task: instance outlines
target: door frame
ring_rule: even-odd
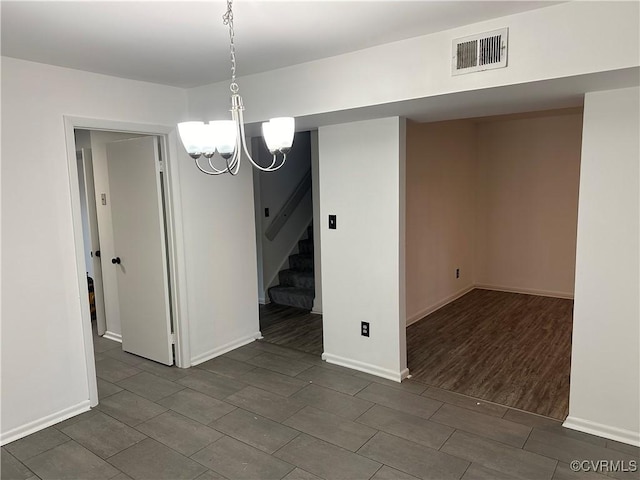
[[[97,381],[88,295],[81,294],[86,290],[86,265],[84,255],[78,172],[76,156],[75,129],[97,130],[152,135],[160,137],[160,152],[164,165],[166,232],[168,241],[167,248],[169,267],[169,283],[175,340],[175,364],[181,368],[191,367],[186,288],[181,288],[186,280],[181,196],[180,191],[180,178],[178,164],[178,140],[175,126],[145,124],[63,115],[66,144],[72,219],[77,276],[80,295],[82,329],[90,403],[92,407],[98,404]]]

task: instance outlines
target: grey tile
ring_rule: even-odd
[[[102,337],[98,336],[93,337],[94,348],[94,352],[98,354],[104,353],[111,349],[121,348],[121,343]]]
[[[271,353],[266,352],[247,360],[247,363],[259,367],[277,372],[285,375],[294,376],[312,367],[310,364],[293,358],[287,358]]]
[[[209,371],[232,378],[236,378],[245,373],[255,368],[254,366],[249,364],[221,356],[198,365],[197,368]]]
[[[6,451],[4,447],[1,449],[0,458],[1,462],[0,467],[1,478],[4,480],[26,480],[33,476],[33,473],[23,464],[7,451]]]
[[[22,461],[35,456],[66,442],[70,441],[70,438],[55,428],[50,427],[15,441],[4,446],[6,450],[19,460]]]
[[[392,468],[385,465],[383,465],[376,473],[371,480],[417,480],[417,477],[408,474]]]
[[[204,424],[207,424],[220,417],[234,410],[236,408],[229,404],[198,392],[189,389],[185,389],[161,400],[158,403],[185,416]]]
[[[124,351],[120,348],[114,348],[102,353],[103,357],[108,357],[130,365],[135,366],[147,360],[144,359],[144,358]]]
[[[138,368],[171,381],[175,381],[186,376],[196,370],[194,369],[187,369],[179,368],[176,366],[169,366],[165,365],[145,359],[143,362],[137,365]]]
[[[406,379],[401,382],[395,382],[395,381],[376,376],[363,372],[355,371],[354,376],[393,388],[418,395],[422,394],[427,389],[427,385],[410,379]]]
[[[189,456],[213,442],[221,438],[222,434],[196,421],[181,415],[173,411],[168,411],[141,424],[136,427],[139,431],[179,452],[185,456]]]
[[[344,393],[350,395],[354,395],[371,383],[370,381],[360,378],[317,366],[311,368],[300,373],[296,378]]]
[[[263,352],[252,347],[253,344],[249,344],[235,349],[222,355],[224,357],[230,358],[234,360],[241,361],[245,361],[256,356],[261,354]]]
[[[80,414],[58,423],[53,426],[59,430],[65,429],[64,428],[80,421],[85,420],[91,417],[100,413],[100,410],[94,408],[90,410]]]
[[[327,480],[338,479],[368,479],[382,466],[376,462],[331,444],[304,434],[301,434],[273,455]]]
[[[491,469],[499,471],[517,478],[536,480],[551,479],[557,462],[555,460],[494,441],[463,432],[456,431],[440,450],[482,465]]]
[[[122,388],[112,383],[97,377],[98,396],[100,401],[102,400],[109,396],[110,396],[123,390]]]
[[[323,480],[316,476],[297,467],[285,476],[283,480]]]
[[[261,451],[229,437],[225,436],[192,456],[193,459],[228,478],[252,480],[259,479],[263,480],[280,479],[293,470],[293,466]]]
[[[211,423],[211,427],[232,437],[268,453],[273,453],[298,435],[299,433],[293,429],[253,413],[241,409],[237,409],[232,412]]]
[[[635,457],[640,457],[640,447],[635,446],[619,442],[612,440],[606,440],[606,447],[615,450],[631,455]]]
[[[54,479],[59,480],[93,480],[108,479],[116,476],[119,472],[102,459],[74,441],[69,441],[30,459],[25,462],[30,469],[39,477],[44,480]]]
[[[80,444],[97,455],[105,459],[141,441],[146,437],[137,431],[121,422],[103,413],[99,413],[89,418],[73,424],[64,428],[63,432]]]
[[[246,387],[247,384],[239,380],[233,379],[219,375],[203,370],[196,369],[193,373],[176,381],[176,383],[180,384],[220,400],[223,400],[229,396]]]
[[[401,411],[427,419],[441,407],[442,403],[432,399],[405,392],[394,388],[378,384],[373,383],[367,387],[355,396],[373,402]]]
[[[242,390],[228,397],[227,401],[232,404],[260,415],[276,421],[281,422],[302,408],[304,404],[293,398],[283,397],[278,395],[252,386],[248,386]]]
[[[335,414],[348,419],[353,420],[359,416],[371,407],[373,403],[363,399],[351,396],[326,388],[314,385],[310,385],[293,395],[291,398],[313,407]]]
[[[362,447],[358,453],[374,460],[423,479],[445,480],[450,479],[458,480],[469,466],[469,462],[436,450],[425,447],[409,441],[380,431],[366,444]]]
[[[268,370],[257,368],[239,377],[245,382],[256,387],[284,396],[289,396],[305,387],[308,383],[302,380]]]
[[[376,430],[361,424],[356,423],[335,415],[307,406],[286,420],[284,424],[338,446],[355,452],[375,434]]]
[[[303,360],[308,357],[307,353],[291,349],[259,340],[251,344],[252,348],[259,350],[262,352],[266,352],[281,356],[286,358],[298,360]]]
[[[433,387],[429,387],[422,395],[439,401],[465,408],[481,413],[498,417],[502,417],[509,409],[506,407],[457,393]]]
[[[587,461],[609,460],[625,462],[627,465],[632,461],[639,461],[635,457],[598,445],[574,438],[573,437],[544,429],[534,428],[529,438],[524,447],[525,450],[556,459],[563,463],[567,464],[574,460]],[[638,479],[637,473],[629,472],[609,472],[608,475],[617,478],[625,479],[628,478]]]
[[[120,473],[114,477],[113,477],[109,480],[133,480],[129,476],[121,472],[122,473]]]
[[[369,426],[425,446],[436,449],[440,448],[453,432],[453,428],[402,412],[379,405],[375,405],[356,420],[358,422]]]
[[[203,466],[152,439],[148,438],[141,442],[110,458],[109,462],[135,480],[186,480],[195,478],[207,470]]]
[[[118,386],[122,387],[128,390],[152,401],[156,401],[173,394],[185,388],[185,387],[147,372],[143,372],[118,382]]]
[[[195,480],[226,480],[224,479],[226,478],[211,470],[209,470],[197,477],[196,478]]]
[[[555,425],[538,427],[537,430],[541,430],[547,432],[563,437],[582,441],[606,448],[607,443],[607,439],[598,436],[585,433],[575,430],[563,427],[560,423]]]
[[[116,383],[128,377],[132,376],[141,372],[142,371],[137,368],[112,358],[106,358],[95,363],[97,377],[112,383]]]
[[[127,391],[122,391],[103,400],[99,405],[101,411],[119,420],[130,426],[135,426],[166,411],[166,408],[137,395]]]
[[[605,480],[610,477],[597,473],[590,471],[573,471],[568,464],[558,463],[552,480]]]
[[[197,477],[196,478],[195,480],[225,480],[225,477],[211,470],[209,470]]]
[[[509,409],[502,418],[513,422],[518,423],[532,427],[552,427],[561,425],[560,421],[539,415],[518,410],[513,409]]]
[[[501,442],[513,446],[521,448],[523,446],[531,432],[531,428],[523,425],[492,416],[487,415],[449,404],[445,404],[431,417],[431,421],[447,425],[451,427]]]
[[[497,471],[483,466],[475,463],[473,463],[467,470],[463,476],[461,480],[513,480],[513,477],[502,472]]]

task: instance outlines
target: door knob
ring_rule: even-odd
[[[101,255],[101,254],[100,250],[96,250],[95,255],[95,256],[99,258]]]
[[[112,261],[111,259],[112,264],[121,264],[121,260],[120,257],[114,257],[116,258],[112,258]]]

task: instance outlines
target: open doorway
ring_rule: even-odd
[[[284,346],[320,356],[323,351],[320,282],[320,245],[318,229],[313,227],[319,213],[319,198],[317,194],[317,132],[298,132],[284,167],[277,171],[268,173],[254,170],[255,217],[256,221],[260,328],[264,341]],[[260,137],[252,140],[252,153],[260,164],[268,164],[271,156]]]
[[[407,140],[407,362],[413,377],[432,386],[562,420],[568,412],[573,297],[582,124],[582,108],[409,125]]]
[[[130,365],[133,360],[150,364],[150,368],[168,368],[172,365],[184,366],[184,351],[180,347],[180,328],[174,271],[175,257],[174,229],[172,225],[170,186],[167,166],[168,154],[167,132],[138,130],[115,130],[111,122],[102,128],[99,121],[66,118],[72,196],[74,221],[80,234],[75,236],[79,283],[86,288],[87,296],[83,301],[83,321],[91,406],[98,403],[98,383],[114,371],[112,364]],[[75,163],[70,159],[73,151]]]

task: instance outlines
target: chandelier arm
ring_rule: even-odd
[[[214,157],[209,157],[208,160],[209,167],[214,171],[216,175],[221,174],[227,173],[227,171],[226,169],[220,170],[216,168],[213,164],[212,159]]]
[[[194,160],[197,167],[201,172],[206,174],[209,175],[218,175],[222,174],[227,173],[226,170],[224,170],[220,171],[214,168],[214,171],[209,171],[201,167],[199,163],[199,158]]]

